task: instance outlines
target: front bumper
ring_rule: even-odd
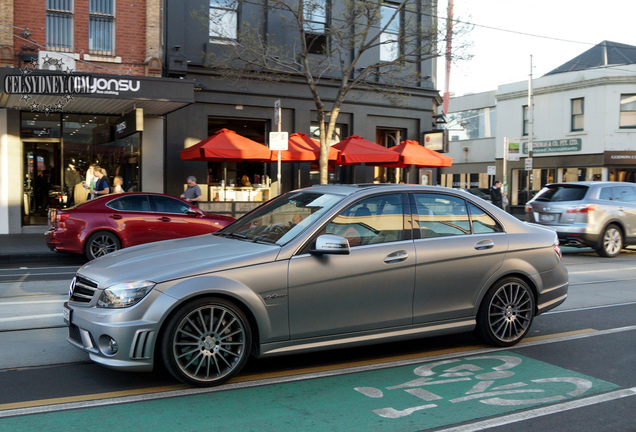
[[[65,302],[64,307],[70,311],[68,324],[69,330],[67,341],[72,345],[88,353],[91,360],[97,363],[110,368],[129,371],[149,371],[153,370],[155,344],[161,327],[161,319],[164,313],[169,310],[171,305],[174,300],[158,291],[153,290],[138,304],[130,308],[118,309],[105,309]],[[117,350],[112,350],[115,345]],[[161,310],[162,313],[154,313]]]

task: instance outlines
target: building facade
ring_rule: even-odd
[[[165,115],[193,102],[193,83],[163,77],[163,18],[161,0],[118,2],[114,0],[0,0],[0,151],[0,234],[27,232],[47,223],[47,213],[50,208],[69,206],[86,198],[82,182],[87,180],[88,167],[93,163],[105,169],[111,186],[115,177],[120,177],[126,190],[163,191]]]
[[[488,110],[496,113],[496,134],[488,143],[493,159],[484,163],[494,166],[497,178],[506,180],[510,205],[522,206],[547,183],[565,181],[602,180],[636,182],[636,59],[634,55],[636,48],[610,42],[604,42],[551,72],[532,81],[533,110],[531,118],[529,108],[529,86],[527,81],[498,86],[497,91],[451,99],[449,117],[464,118],[473,116],[478,111]],[[472,148],[480,142],[461,132],[451,148]],[[474,173],[473,165],[456,159],[452,170],[459,173]],[[469,101],[479,101],[468,109],[463,109]],[[529,132],[532,120],[533,137],[531,145]],[[483,166],[480,174],[488,174]],[[533,149],[530,161],[530,145]],[[493,107],[493,96],[497,103]]]
[[[289,14],[298,3],[289,2],[276,6],[274,2],[257,1],[253,2],[190,0],[166,0],[166,38],[165,61],[168,75],[196,82],[195,103],[168,116],[166,158],[167,192],[171,194],[181,193],[186,175],[195,175],[204,188],[204,199],[214,200],[222,180],[237,186],[244,175],[252,183],[266,187],[277,178],[276,164],[237,162],[196,162],[179,160],[179,151],[226,127],[267,146],[269,132],[277,130],[274,106],[279,100],[281,108],[281,130],[289,133],[300,132],[319,138],[316,105],[308,86],[301,73],[286,74],[277,79],[237,80],[215,60],[228,51],[228,46],[245,44],[245,29],[254,29],[260,38],[267,38],[269,48],[276,47],[283,60],[302,45],[301,34],[317,44],[330,43],[335,27],[342,27],[341,12],[346,1],[305,1],[314,8],[304,16],[305,33],[301,33]],[[334,142],[354,134],[388,147],[395,145],[404,139],[421,140],[423,132],[430,131],[439,97],[435,85],[435,59],[421,58],[413,64],[419,78],[398,89],[401,100],[397,104],[374,89],[361,87],[348,94],[338,116]],[[331,168],[329,181],[346,183],[394,180],[395,170],[360,166],[356,167]],[[317,165],[308,163],[284,163],[282,167],[282,191],[319,182]],[[358,61],[354,74],[370,65],[380,65],[391,53],[384,52],[387,45],[380,44],[357,59],[354,49],[338,60],[344,63]],[[316,90],[329,107],[337,95],[338,86],[344,77],[327,68]],[[399,12],[399,23],[404,23],[414,17],[430,27],[430,14],[423,14],[420,8],[432,6],[431,1],[411,1],[414,12]],[[310,55],[319,62],[326,51],[317,50]],[[404,31],[400,24],[389,29],[397,34]],[[385,1],[387,12],[397,5]]]

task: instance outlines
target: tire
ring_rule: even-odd
[[[485,342],[495,346],[504,347],[515,345],[526,335],[530,328],[535,314],[535,300],[533,292],[526,282],[516,277],[508,277],[499,281],[488,291],[481,304],[478,312],[476,334]]]
[[[200,387],[218,385],[228,380],[240,371],[248,359],[251,345],[251,331],[248,321],[242,311],[231,302],[218,298],[202,298],[186,304],[171,317],[162,335],[160,349],[164,365],[173,376],[184,383]]]
[[[601,237],[600,243],[596,251],[599,256],[612,258],[618,256],[623,246],[623,236],[621,231],[617,225],[611,224],[605,228]]]
[[[85,254],[89,261],[111,253],[121,249],[121,243],[118,237],[113,233],[106,231],[99,231],[91,235],[86,242],[85,247]]]

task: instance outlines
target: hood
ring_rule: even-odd
[[[274,261],[280,250],[280,246],[254,243],[207,234],[200,236],[156,242],[124,249],[89,262],[79,269],[78,273],[98,283],[101,289],[117,283],[144,280],[149,280],[157,283],[189,276]]]

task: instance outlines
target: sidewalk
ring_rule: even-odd
[[[15,234],[6,234],[0,235],[0,264],[17,263],[39,259],[62,257],[62,255],[52,251],[48,248],[45,241],[44,234],[46,226],[32,228],[29,233]]]

